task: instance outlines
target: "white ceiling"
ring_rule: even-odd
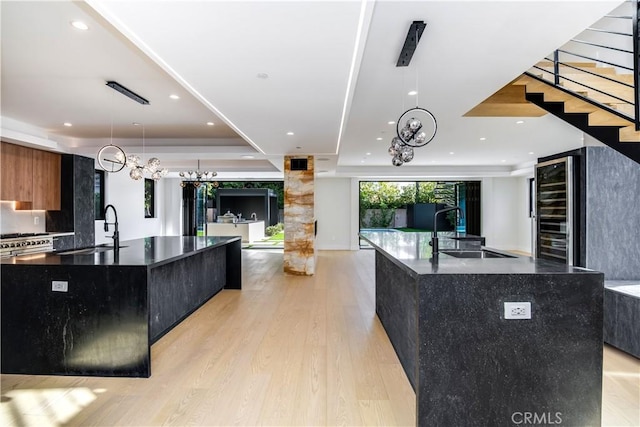
[[[194,167],[199,158],[203,167],[219,170],[220,177],[275,178],[281,175],[283,154],[317,154],[320,176],[402,177],[493,176],[516,174],[536,158],[582,146],[582,133],[549,115],[516,124],[516,118],[465,118],[466,112],[535,63],[618,5],[621,1],[281,1],[93,1],[1,2],[2,36],[2,139],[95,157],[99,147],[112,140],[130,152],[142,153],[143,127],[145,155],[155,155],[173,171]],[[438,120],[438,134],[430,144],[417,150],[413,162],[398,168],[391,165],[387,149],[396,127],[386,124],[416,104],[431,111]],[[424,20],[428,23],[410,67],[398,68],[395,64],[411,21]],[[151,101],[145,107],[119,94],[104,84],[113,79]],[[69,25],[78,18],[91,27],[82,33]],[[405,95],[412,88],[419,91],[418,97]],[[169,93],[180,95],[180,100],[169,99]]]

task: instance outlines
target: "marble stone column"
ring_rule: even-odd
[[[285,273],[301,275],[313,275],[315,270],[315,224],[314,201],[314,156],[285,156],[284,165],[284,267]],[[307,158],[307,170],[291,170],[291,159]]]

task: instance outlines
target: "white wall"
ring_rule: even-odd
[[[510,177],[508,178],[483,178],[482,183],[482,233],[486,238],[486,245],[497,249],[510,250],[518,250],[530,252],[531,248],[531,224],[528,215],[528,179],[524,177]]]
[[[164,202],[160,209],[162,209],[162,215],[164,235],[171,236],[182,236],[182,188],[180,185],[181,179],[163,179],[164,197]]]
[[[318,230],[316,238],[316,250],[347,250],[352,249],[352,239],[357,240],[358,228],[352,229],[352,199],[358,200],[358,193],[352,194],[352,178],[315,178],[315,212],[318,223]],[[355,215],[357,220],[358,213],[356,208]]]
[[[533,254],[532,246],[533,219],[529,215],[529,177],[517,178],[520,190],[519,201],[515,207],[516,211],[518,238],[517,240],[518,246],[513,248],[522,251]]]
[[[119,173],[106,174],[105,187],[105,204],[112,204],[116,208],[118,215],[119,228],[121,241],[129,240],[138,238],[163,235],[163,223],[165,199],[164,188],[167,183],[162,179],[156,183],[155,200],[156,218],[144,218],[144,180],[134,181],[129,177],[127,168]],[[112,228],[106,234],[103,227],[105,221],[95,221],[95,238],[96,244],[109,243],[113,240],[108,237],[113,234]],[[111,211],[108,220],[113,220]]]
[[[0,234],[19,233],[40,233],[45,232],[45,211],[39,210],[18,211],[14,210],[14,202],[10,201],[2,201],[0,204]]]

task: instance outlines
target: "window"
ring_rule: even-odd
[[[94,214],[95,220],[104,220],[104,210],[105,204],[104,200],[105,196],[105,171],[101,170],[95,170],[94,179]]]
[[[145,214],[145,218],[155,218],[155,181],[152,179],[145,178],[144,183],[145,188],[144,195],[145,197],[144,202]]]

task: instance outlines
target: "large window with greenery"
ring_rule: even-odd
[[[397,209],[405,209],[409,206],[419,203],[437,203],[436,188],[437,182],[396,182],[374,181],[367,181],[365,182],[360,182],[360,228],[387,228],[392,225],[392,220]]]
[[[462,231],[472,234],[480,233],[480,182],[476,181],[361,181],[360,185],[359,198],[359,217],[360,229],[392,229],[398,231],[432,231],[434,214],[436,210],[445,206],[460,206],[465,213],[464,217],[457,217],[455,212],[451,212],[443,218],[444,224],[438,218],[438,230],[453,230]]]
[[[245,189],[249,188],[264,189],[271,189],[277,196],[279,222],[275,225],[267,226],[265,230],[266,241],[252,243],[246,247],[266,248],[282,247],[284,240],[283,226],[281,222],[281,214],[284,207],[284,181],[216,181],[205,183],[196,188],[192,186],[185,186],[183,190],[183,227],[186,235],[192,235],[205,236],[206,223],[215,221],[218,209],[216,197],[218,189]]]
[[[145,178],[144,183],[144,206],[145,218],[155,218],[155,181],[152,179]]]
[[[94,179],[94,214],[95,220],[104,220],[105,194],[105,171],[101,170],[95,170]]]

